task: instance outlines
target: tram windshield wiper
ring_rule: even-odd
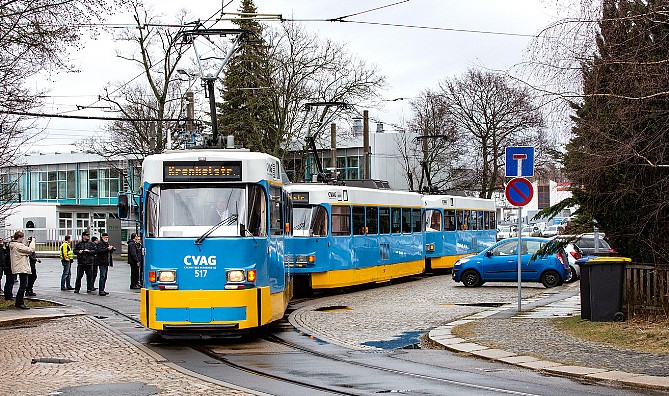
[[[225,225],[227,226],[231,225],[236,224],[238,218],[238,214],[233,214],[222,220],[220,222],[213,226],[198,238],[195,242],[196,246],[202,243],[204,239],[205,239],[218,228]]]

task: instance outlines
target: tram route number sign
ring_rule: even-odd
[[[242,161],[165,161],[163,165],[163,181],[168,182],[206,182],[229,181],[242,181]]]
[[[517,207],[521,207],[526,205],[532,200],[534,192],[533,187],[530,181],[524,178],[515,178],[508,182],[506,187],[505,192],[506,197],[510,204]]]

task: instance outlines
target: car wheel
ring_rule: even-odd
[[[476,287],[481,285],[482,283],[479,273],[474,270],[466,270],[462,275],[461,279],[463,283],[466,287]]]
[[[578,281],[578,276],[574,267],[570,266],[569,268],[569,272],[566,279],[563,281],[566,283],[571,283],[576,281],[577,279]]]
[[[547,288],[550,288],[558,286],[563,282],[561,277],[558,272],[557,272],[553,270],[548,270],[543,273],[541,277],[541,281],[543,285]]]

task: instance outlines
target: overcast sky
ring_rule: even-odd
[[[409,100],[426,88],[436,86],[442,78],[460,75],[469,68],[476,67],[498,70],[505,70],[522,61],[530,38],[557,17],[555,10],[548,8],[546,0],[410,0],[404,2],[397,0],[255,0],[259,13],[280,14],[285,18],[300,20],[328,19],[362,13],[345,19],[359,23],[300,21],[308,30],[345,44],[351,53],[379,67],[380,71],[387,76],[388,88],[383,94],[387,104],[383,110],[370,110],[370,117],[393,125],[410,116]],[[117,45],[104,33],[98,40],[91,42],[72,58],[81,71],[76,74],[61,74],[33,82],[36,88],[50,88],[50,94],[44,112],[96,116],[116,116],[101,109],[76,110],[77,106],[85,106],[96,102],[97,96],[109,81],[129,81],[140,72],[127,62],[115,57]],[[46,126],[46,139],[43,134],[32,146],[32,150],[45,152],[62,151],[75,140],[102,133],[102,122],[51,119]],[[180,8],[186,8],[196,17],[205,20],[230,1],[204,0],[179,1],[169,0],[145,0],[164,15],[164,22],[174,22],[174,16]],[[131,15],[116,15],[112,21],[118,23],[132,23]],[[233,12],[239,9],[239,0],[235,0],[225,7],[226,11]],[[387,25],[411,25],[425,28],[393,26]],[[393,5],[369,12],[361,12],[388,5]],[[204,103],[205,98],[196,98],[197,102]]]

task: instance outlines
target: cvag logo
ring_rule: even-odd
[[[216,266],[216,256],[192,256],[188,255],[190,256],[185,256],[183,261],[185,266]]]

